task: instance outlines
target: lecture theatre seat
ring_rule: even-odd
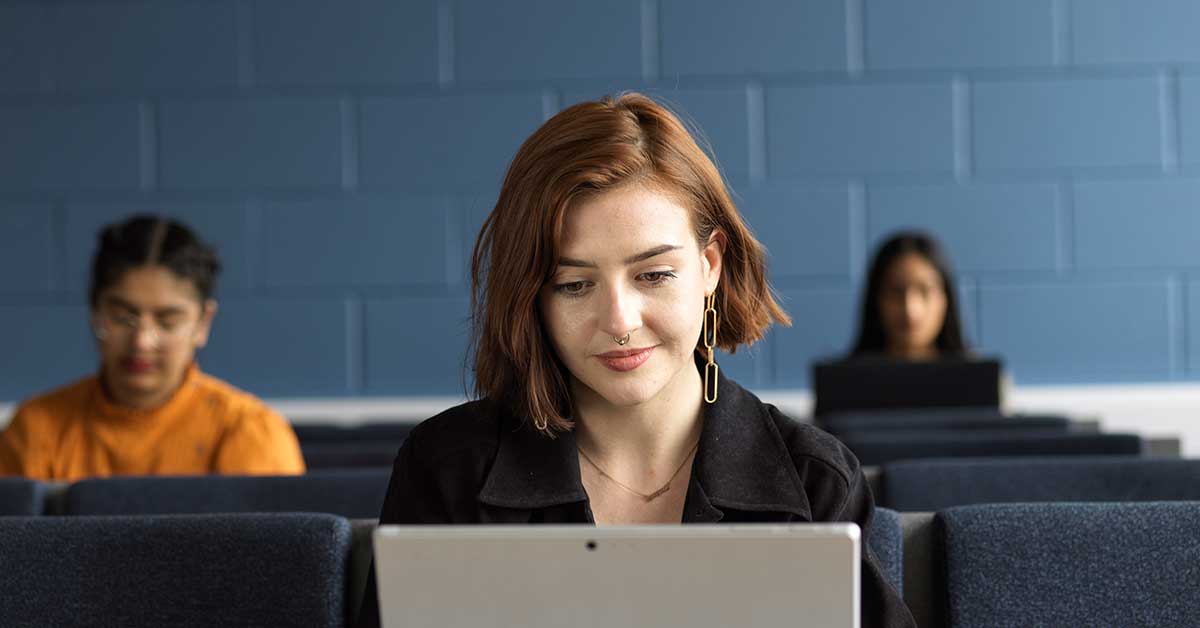
[[[945,555],[945,604],[948,628],[969,628],[1003,626],[1196,626],[1200,597],[1200,502],[1154,502],[1150,503],[997,504],[952,508],[938,514]]]
[[[352,537],[348,520],[327,514],[262,514],[116,517],[56,517],[0,518],[0,589],[6,592],[0,607],[0,625],[8,627],[58,626],[120,626],[124,628],[269,626],[279,628],[340,628],[345,625],[346,566]]]
[[[416,426],[416,421],[390,421],[347,426],[330,423],[313,423],[293,424],[293,429],[301,444],[323,442],[392,442],[398,444],[403,442],[412,428]]]
[[[32,480],[21,478],[0,478],[0,516],[31,516],[43,514],[46,488],[42,483]]]
[[[903,593],[903,535],[901,525],[901,519],[899,513],[885,508],[877,508],[872,523],[866,542],[876,556],[885,576],[898,592]]]
[[[884,465],[881,470],[879,503],[893,509],[908,512],[935,511],[962,505],[1011,502],[1162,501],[1200,500],[1200,459],[1172,459],[1118,456],[1067,456],[1059,457],[975,458],[909,460]]]
[[[1023,414],[1005,415],[997,410],[968,408],[964,409],[918,409],[899,411],[860,412],[839,414],[821,417],[820,427],[834,434],[881,431],[928,430],[1027,430],[1067,431],[1075,428],[1072,421],[1065,416]]]
[[[310,472],[315,471],[338,470],[387,467],[391,468],[402,443],[387,441],[376,442],[370,441],[344,441],[340,442],[313,442],[301,445],[301,450],[306,466]]]
[[[114,477],[76,482],[67,489],[63,509],[66,515],[134,515],[263,512],[323,512],[353,518],[375,518],[379,516],[390,475],[390,468],[316,472],[298,476],[188,476]]]
[[[916,430],[910,431],[861,432],[842,435],[841,439],[865,466],[875,466],[906,459],[952,457],[1009,456],[1125,455],[1142,455],[1146,448],[1140,436],[1129,434],[1086,433],[1061,432],[1056,430],[1003,431],[983,430]]]

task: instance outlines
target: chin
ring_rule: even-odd
[[[114,378],[116,384],[127,390],[141,394],[151,394],[157,392],[162,386],[162,378],[158,373],[138,374],[129,374],[123,373]]]
[[[611,405],[618,407],[635,407],[652,400],[657,396],[658,390],[651,391],[639,390],[611,390],[609,391],[597,391],[598,395]]]
[[[653,400],[667,388],[671,378],[660,370],[648,369],[644,372],[640,369],[625,373],[615,373],[600,366],[600,370],[592,373],[588,380],[583,382],[595,395],[612,405],[618,407],[634,407]]]

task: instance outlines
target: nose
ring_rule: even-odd
[[[922,317],[925,305],[925,300],[919,292],[915,290],[908,290],[905,294],[905,300],[904,302],[906,318],[910,321],[917,321]]]
[[[160,336],[157,328],[153,323],[149,324],[142,321],[136,328],[132,330],[132,342],[135,349],[140,350],[149,350],[155,348],[159,344]]]
[[[616,283],[606,292],[600,326],[600,332],[615,337],[621,337],[638,329],[642,326],[641,315],[641,300],[635,291],[631,290],[623,283]]]

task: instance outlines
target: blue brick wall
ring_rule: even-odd
[[[794,321],[750,350],[720,357],[725,372],[757,388],[805,388],[811,360],[845,351],[856,329],[862,277],[872,248],[894,229],[920,227],[940,234],[956,261],[965,327],[982,350],[1004,355],[1019,383],[1200,380],[1200,37],[1200,8],[1189,0],[798,0],[672,0],[571,1],[387,0],[2,0],[0,4],[0,348],[24,359],[0,362],[0,399],[15,400],[86,374],[96,366],[84,307],[86,276],[98,226],[136,211],[165,211],[190,223],[219,249],[226,266],[213,340],[200,357],[206,369],[264,396],[453,395],[462,391],[469,251],[513,152],[544,119],[574,102],[629,88],[647,91],[683,113],[712,148],[753,230],[768,247],[771,277]]]

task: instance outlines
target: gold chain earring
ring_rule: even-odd
[[[717,400],[718,392],[717,388],[719,368],[715,361],[714,352],[717,342],[717,313],[715,309],[715,291],[706,297],[706,308],[703,321],[703,337],[704,345],[707,350],[707,362],[704,369],[704,401],[710,404]]]

